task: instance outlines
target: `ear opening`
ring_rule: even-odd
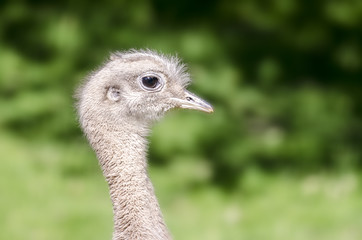
[[[110,87],[109,87],[106,94],[108,100],[109,99],[111,101],[116,102],[120,100],[121,96],[121,90],[119,86],[112,86]]]

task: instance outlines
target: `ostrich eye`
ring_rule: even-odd
[[[147,88],[153,89],[157,87],[159,85],[159,81],[158,77],[154,76],[144,76],[146,77],[142,77],[142,82],[143,86],[145,86]]]
[[[151,92],[157,92],[161,90],[165,84],[164,77],[165,76],[152,72],[146,72],[138,77],[138,82],[141,88],[146,91]]]

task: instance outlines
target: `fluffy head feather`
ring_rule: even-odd
[[[110,61],[114,60],[118,58],[125,59],[136,61],[141,59],[145,59],[149,58],[159,62],[163,64],[167,70],[179,83],[181,85],[186,88],[191,82],[190,76],[187,71],[187,67],[177,56],[165,55],[161,53],[148,49],[142,49],[140,50],[133,49],[126,51],[122,52],[118,51],[114,53],[112,53],[110,57]]]

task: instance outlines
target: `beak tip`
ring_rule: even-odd
[[[211,114],[214,113],[214,109],[211,107],[212,108],[208,109],[207,113]]]

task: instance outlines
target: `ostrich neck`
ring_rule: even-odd
[[[165,224],[151,183],[147,173],[147,161],[146,157],[147,145],[147,141],[145,131],[136,131],[134,126],[126,124],[122,126],[102,128],[102,125],[96,124],[92,132],[92,127],[88,125],[92,134],[88,134],[88,138],[96,153],[104,175],[109,186],[110,196],[113,204],[114,226],[113,240],[126,239],[171,239]]]

